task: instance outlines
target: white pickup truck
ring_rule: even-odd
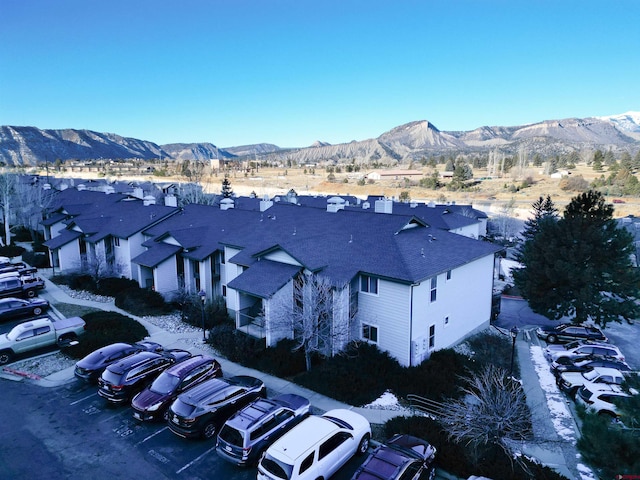
[[[86,325],[83,319],[79,317],[71,317],[71,318],[54,321],[49,318],[40,318],[16,325],[8,334],[0,335],[0,365],[8,363],[15,355],[57,344],[61,346],[71,345],[78,341],[78,337],[84,333]]]

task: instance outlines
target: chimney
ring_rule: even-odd
[[[171,194],[167,195],[165,195],[164,200],[164,205],[170,207],[177,207],[177,197]]]
[[[269,200],[269,198],[266,194],[260,202],[260,211],[263,212],[269,208],[273,205],[273,201]]]
[[[230,198],[223,198],[220,202],[220,209],[223,210],[233,209],[234,207],[234,200]]]
[[[393,201],[390,199],[381,199],[375,201],[375,213],[379,213],[392,214],[393,206]]]
[[[143,198],[143,204],[144,206],[155,205],[156,201],[155,197],[152,195],[148,195]]]

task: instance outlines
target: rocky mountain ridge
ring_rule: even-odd
[[[531,154],[538,153],[544,156],[578,151],[599,149],[616,151],[627,150],[634,155],[640,148],[640,112],[629,112],[606,117],[572,118],[545,121],[514,127],[485,126],[469,131],[441,131],[428,120],[414,121],[394,128],[376,138],[334,145],[319,141],[306,148],[282,149],[275,145],[266,143],[226,148],[219,148],[211,143],[181,143],[162,145],[114,134],[72,129],[56,130],[43,130],[33,127],[0,126],[0,161],[8,165],[31,165],[54,160],[137,159],[207,160],[212,158],[229,159],[256,158],[279,162],[291,161],[300,164],[311,164],[327,161],[369,163],[388,163],[405,162],[435,155],[459,153],[477,153],[496,151],[508,154],[517,152],[523,149]]]

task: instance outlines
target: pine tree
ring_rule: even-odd
[[[602,326],[611,321],[631,321],[640,315],[640,306],[635,301],[639,297],[640,273],[632,264],[631,255],[634,251],[633,238],[624,228],[619,228],[613,216],[613,205],[606,204],[601,192],[589,191],[575,197],[567,206],[561,219],[543,218],[538,224],[538,230],[534,237],[525,243],[521,253],[522,267],[514,272],[514,282],[535,312],[557,320],[568,315],[576,324],[590,320]]]
[[[227,174],[225,176],[222,182],[222,196],[225,198],[230,198],[233,196],[233,192],[230,181]]]
[[[548,194],[546,198],[540,197],[531,206],[533,210],[533,215],[525,221],[523,230],[520,235],[522,239],[522,241],[515,255],[516,260],[522,261],[522,254],[525,243],[533,239],[539,231],[541,221],[546,218],[556,221],[558,216],[558,210]]]

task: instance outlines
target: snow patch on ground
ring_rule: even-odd
[[[405,410],[405,408],[401,406],[399,401],[395,394],[388,390],[387,389],[380,397],[374,401],[368,404],[363,406],[363,408],[371,408],[387,410]]]
[[[552,421],[557,432],[564,440],[572,441],[576,441],[575,432],[573,426],[573,418],[565,403],[565,398],[558,388],[556,384],[555,378],[551,372],[547,361],[544,356],[542,348],[534,345],[530,347],[530,352],[534,367],[539,378],[540,384],[545,393],[546,398]]]

